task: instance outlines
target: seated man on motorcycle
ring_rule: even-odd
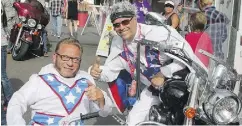
[[[164,65],[172,59],[163,53],[156,50],[151,49],[150,47],[141,45],[140,50],[140,57],[141,75],[140,80],[143,86],[148,86],[143,89],[140,95],[140,99],[133,102],[132,100],[128,100],[128,103],[125,99],[128,94],[132,98],[136,93],[137,84],[135,80],[135,66],[137,50],[137,42],[134,40],[141,40],[142,38],[158,42],[166,42],[169,35],[168,30],[164,27],[160,26],[150,25],[141,24],[137,23],[137,8],[129,2],[125,1],[124,2],[120,2],[112,6],[110,18],[114,28],[118,35],[114,37],[112,43],[111,48],[111,52],[105,62],[104,66],[100,66],[99,59],[90,67],[89,71],[94,78],[103,81],[108,82],[112,97],[116,106],[120,112],[124,112],[129,105],[133,105],[133,106],[129,113],[127,120],[127,125],[134,125],[140,122],[145,121],[148,115],[150,107],[155,104],[159,104],[159,98],[155,95],[154,91],[163,85],[166,78],[171,78],[175,72],[179,71],[185,68],[183,64],[175,60],[171,63],[167,65]],[[185,40],[173,27],[167,26],[171,33],[168,43],[172,43],[172,45],[178,45],[182,44],[185,51],[189,56],[193,58],[194,54],[190,46]],[[122,86],[121,82],[131,85],[127,88],[126,86]],[[118,78],[124,78],[120,81],[115,81],[120,79]],[[148,88],[151,84],[154,88]],[[124,92],[127,91],[127,95]]]
[[[61,40],[57,45],[53,57],[53,63],[43,67],[39,73],[31,76],[28,82],[23,85],[18,91],[14,93],[9,103],[7,111],[7,125],[26,125],[23,115],[27,110],[28,106],[30,106],[32,110],[32,116],[30,124],[32,125],[36,124],[41,125],[55,125],[66,124],[71,123],[64,121],[71,119],[79,117],[80,113],[85,114],[89,113],[93,111],[99,111],[99,116],[107,116],[112,110],[112,102],[105,92],[95,86],[94,79],[86,72],[80,70],[81,57],[83,52],[82,46],[80,44],[78,40],[69,38]]]

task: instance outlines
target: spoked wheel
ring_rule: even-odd
[[[13,46],[12,51],[12,57],[14,60],[19,61],[23,60],[24,57],[28,50],[29,46],[30,45],[24,42],[23,42],[20,38],[19,43],[16,47],[16,45]]]

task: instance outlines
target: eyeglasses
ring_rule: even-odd
[[[165,7],[175,8],[174,7],[174,6],[170,4],[166,4]]]
[[[74,57],[70,57],[66,55],[62,55],[58,53],[55,53],[60,56],[61,60],[66,61],[70,61],[68,60],[72,59],[72,62],[77,63],[79,63],[81,60],[81,58]]]
[[[128,25],[133,18],[132,16],[132,18],[128,20],[124,20],[119,23],[117,23],[113,24],[114,29],[115,28],[119,28],[121,24],[125,26],[126,25]]]

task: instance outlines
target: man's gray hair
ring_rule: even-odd
[[[112,6],[110,18],[112,22],[115,20],[119,18],[127,18],[137,16],[137,7],[129,2],[127,1],[121,1],[123,2],[119,2],[115,4]]]

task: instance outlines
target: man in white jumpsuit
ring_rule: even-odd
[[[104,117],[108,115],[112,110],[112,102],[105,92],[95,86],[94,79],[86,72],[80,70],[81,56],[83,52],[82,48],[78,40],[68,38],[60,41],[57,45],[55,52],[53,56],[53,63],[43,67],[38,74],[34,74],[30,77],[29,81],[25,84],[16,92],[15,92],[10,101],[7,111],[7,125],[26,125],[26,123],[22,116],[27,110],[28,105],[32,110],[32,115],[31,122],[28,124],[35,125],[68,125],[68,120],[80,117],[80,113],[85,114],[93,112],[99,111],[99,115]]]
[[[109,83],[109,89],[113,100],[116,106],[121,113],[125,111],[130,105],[133,106],[126,120],[128,125],[134,125],[147,119],[150,107],[155,104],[159,104],[159,98],[155,95],[153,93],[154,90],[149,90],[150,87],[159,87],[163,85],[165,78],[171,78],[174,73],[184,69],[186,67],[177,60],[173,60],[171,64],[165,65],[167,61],[172,60],[162,52],[154,50],[147,46],[141,46],[140,54],[141,70],[141,80],[142,84],[147,85],[143,90],[140,95],[140,99],[135,101],[132,96],[136,90],[137,85],[135,81],[135,62],[137,50],[137,43],[133,40],[139,40],[142,38],[162,43],[167,42],[174,47],[180,48],[184,50],[189,57],[193,60],[197,60],[190,46],[185,40],[176,30],[169,26],[167,26],[171,32],[170,39],[166,41],[168,37],[168,31],[165,27],[159,26],[154,26],[142,24],[137,23],[137,8],[133,5],[125,1],[126,2],[121,2],[114,5],[112,7],[110,18],[113,24],[114,28],[118,35],[119,36],[114,37],[112,43],[111,48],[111,52],[106,61],[104,66],[100,66],[99,61],[97,61],[91,66],[89,70],[91,74],[95,79],[99,79],[100,81],[104,81]],[[127,84],[131,86],[127,87]]]

